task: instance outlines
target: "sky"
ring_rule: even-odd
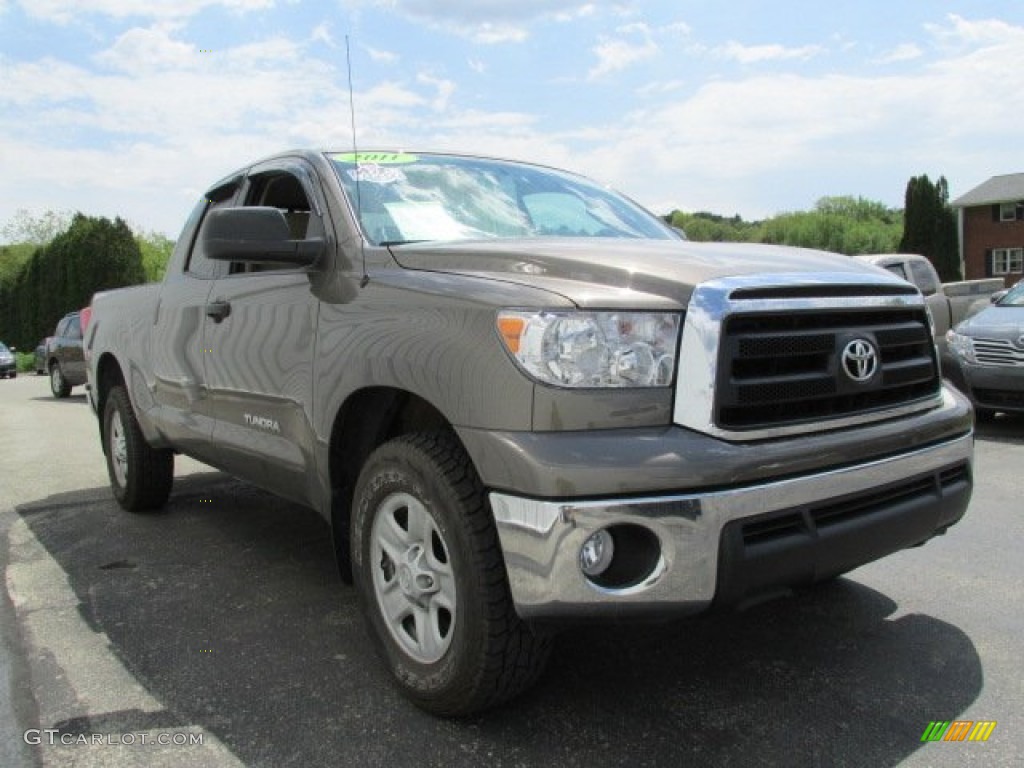
[[[676,209],[758,219],[786,211],[811,209],[821,196],[854,195],[900,207],[911,175],[946,176],[953,199],[995,175],[1022,172],[1024,2],[1014,0],[864,0],[826,3],[819,0],[675,0],[602,3],[545,0],[0,0],[0,228],[22,208],[35,217],[50,209],[124,218],[136,229],[176,237],[190,208],[213,181],[261,157],[294,147],[352,148],[348,49],[358,148],[465,151],[535,161],[570,169],[615,187],[660,215]]]

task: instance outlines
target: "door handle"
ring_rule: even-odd
[[[217,324],[230,315],[231,307],[230,302],[223,299],[218,299],[206,305],[206,315],[212,318]]]

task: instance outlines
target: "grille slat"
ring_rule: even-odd
[[[978,364],[985,366],[998,367],[1024,367],[1024,350],[1017,350],[1010,340],[996,339],[974,338],[973,344]]]
[[[726,318],[723,329],[716,403],[716,424],[724,429],[745,430],[775,427],[850,416],[895,407],[935,395],[940,385],[928,318],[923,310],[903,308],[871,310],[850,309],[804,310],[780,314],[742,313]],[[844,347],[852,339],[868,339],[878,351],[879,372],[867,382],[856,382],[843,372],[840,356]]]
[[[897,386],[930,381],[933,375],[932,361],[927,358],[916,357],[908,360],[885,364],[883,371],[883,383],[887,386]]]

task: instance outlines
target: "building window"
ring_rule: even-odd
[[[1024,272],[1024,248],[1005,248],[1001,249],[993,249],[992,253],[993,275],[1002,275],[1019,273]]]
[[[1010,221],[1015,221],[1017,218],[1017,203],[1001,203],[999,207],[999,220],[1003,222]]]

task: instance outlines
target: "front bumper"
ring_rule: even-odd
[[[992,411],[1015,412],[1024,412],[1024,367],[1010,367],[982,366],[960,361],[958,375],[950,378],[971,400],[975,407]]]
[[[958,520],[965,511],[971,495],[973,434],[968,433],[907,452],[840,468],[738,487],[689,494],[657,495],[605,500],[537,500],[495,491],[489,495],[506,563],[512,597],[523,619],[562,619],[631,616],[667,617],[702,612],[714,603],[733,604],[769,592],[828,578],[898,550],[924,542]],[[579,551],[589,536],[604,527],[616,531],[646,531],[657,549],[637,579],[610,587],[584,576],[579,565]],[[617,545],[615,557],[631,555]]]

